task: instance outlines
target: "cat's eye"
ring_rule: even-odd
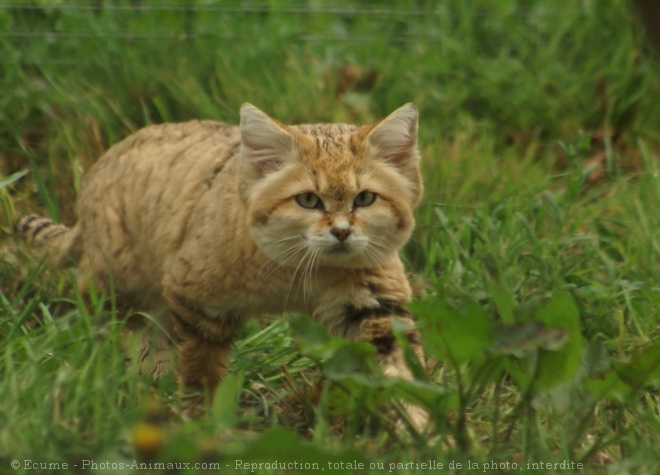
[[[306,193],[302,193],[295,196],[295,200],[298,205],[304,208],[308,209],[312,209],[323,208],[323,202],[316,194],[309,192]]]
[[[372,205],[375,201],[377,196],[375,193],[368,191],[362,191],[355,197],[354,202],[354,207],[364,207]]]

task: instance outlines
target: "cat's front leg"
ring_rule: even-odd
[[[412,315],[404,306],[410,299],[410,288],[397,256],[396,260],[379,269],[353,273],[350,278],[344,280],[344,285],[339,285],[327,293],[329,300],[317,309],[316,318],[327,326],[333,334],[355,341],[369,342],[376,347],[376,358],[385,376],[413,380],[413,375],[406,362],[403,350],[394,333],[394,322],[398,321],[403,334],[422,366],[424,366],[424,356],[420,336]],[[423,431],[428,425],[428,414],[423,409],[411,404],[404,404],[413,426]]]
[[[171,332],[175,345],[178,359],[177,368],[177,377],[180,383],[185,387],[201,393],[188,398],[190,405],[188,412],[194,415],[199,414],[200,404],[203,400],[203,393],[207,391],[212,401],[218,385],[227,371],[230,355],[234,345],[234,341],[242,325],[241,319],[226,315],[222,317],[207,315],[203,309],[173,291],[165,291],[164,296],[167,303],[171,320]]]
[[[406,362],[402,348],[394,335],[394,320],[398,321],[404,329],[403,333],[422,366],[424,366],[424,356],[419,333],[411,314],[402,307],[403,302],[390,301],[383,299],[378,299],[377,305],[361,308],[349,308],[345,316],[349,330],[355,340],[370,342],[376,347],[376,358],[385,376],[413,380],[413,375]],[[411,421],[417,430],[424,430],[428,423],[428,413],[417,406],[406,403],[404,405]]]

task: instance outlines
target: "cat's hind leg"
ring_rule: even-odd
[[[118,289],[108,271],[94,271],[95,267],[91,265],[86,255],[82,255],[80,266],[80,273],[77,279],[77,286],[84,302],[90,309],[94,301],[103,301],[103,312],[108,320],[110,312],[115,312],[117,321],[123,321],[121,346],[125,353],[125,362],[136,362],[140,376],[146,376],[158,381],[167,375],[175,373],[175,360],[167,323],[160,317],[164,312],[163,305],[159,298],[146,293],[139,297]],[[136,312],[137,308],[145,311]]]

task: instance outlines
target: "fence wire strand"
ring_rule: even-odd
[[[354,6],[274,6],[262,4],[182,5],[163,3],[144,5],[88,4],[22,4],[0,3],[0,13],[28,17],[27,21],[0,32],[0,60],[0,64],[81,64],[77,61],[26,58],[19,54],[2,53],[3,46],[14,44],[24,41],[41,41],[52,45],[68,41],[113,39],[130,42],[157,40],[177,42],[190,42],[198,40],[242,40],[250,37],[252,33],[229,32],[218,30],[187,28],[164,30],[132,31],[128,28],[109,31],[94,29],[93,25],[82,29],[68,29],[58,26],[35,25],[33,29],[29,24],[31,12],[42,12],[48,16],[61,12],[87,14],[107,13],[115,15],[126,15],[125,21],[130,15],[195,14],[226,16],[241,15],[254,16],[256,21],[262,14],[301,16],[319,15],[330,16],[387,18],[404,21],[411,25],[425,25],[414,33],[399,31],[387,38],[388,42],[397,44],[417,42],[436,43],[440,41],[438,34],[428,27],[433,18],[447,17],[450,13],[441,2],[428,9],[404,7],[386,7],[367,2]],[[292,42],[363,43],[372,43],[381,39],[377,34],[353,34],[349,31],[313,31],[303,30],[286,32],[286,38]],[[540,15],[547,18],[560,19],[564,14],[561,8],[544,6],[541,10],[521,9],[514,11],[500,11],[485,9],[474,12],[482,23],[500,22],[506,17],[522,22]]]

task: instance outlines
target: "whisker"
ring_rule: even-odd
[[[290,281],[285,300],[285,308],[286,308],[291,291],[298,272],[301,266],[308,256],[310,251],[309,250],[306,246],[305,250],[305,254],[300,261],[293,274]]]
[[[388,242],[382,238],[372,237],[368,246],[365,251],[371,257],[373,257],[376,262],[381,262],[390,254],[396,251],[395,247],[394,247]]]
[[[263,264],[256,270],[258,271],[259,270],[264,266],[276,259],[281,255],[287,252],[292,249],[305,244],[304,240],[303,242],[300,243],[296,245],[291,248],[286,249],[277,254],[274,258],[271,258]],[[273,244],[278,244],[285,241],[293,239],[298,239],[301,237],[299,236],[289,236],[291,237],[284,238],[274,242]]]
[[[253,276],[258,272],[265,266],[277,260],[281,257],[289,255],[283,261],[279,262],[277,266],[264,278],[264,280],[269,277],[277,270],[290,260],[299,252],[301,248],[305,247],[306,243],[305,242],[301,242],[279,253],[274,257],[270,259],[260,266],[255,272]]]
[[[306,282],[309,287],[312,287],[312,279],[316,272],[314,266],[317,261],[319,250],[314,250],[312,254],[311,258],[307,266],[307,277]],[[303,302],[307,308],[306,294],[307,296],[307,290],[306,286],[303,286]]]
[[[311,268],[315,258],[317,257],[318,250],[313,250],[310,255],[308,260],[306,262],[302,275],[303,304],[304,304],[306,308],[307,303],[307,295],[308,285],[312,286],[311,285]]]

